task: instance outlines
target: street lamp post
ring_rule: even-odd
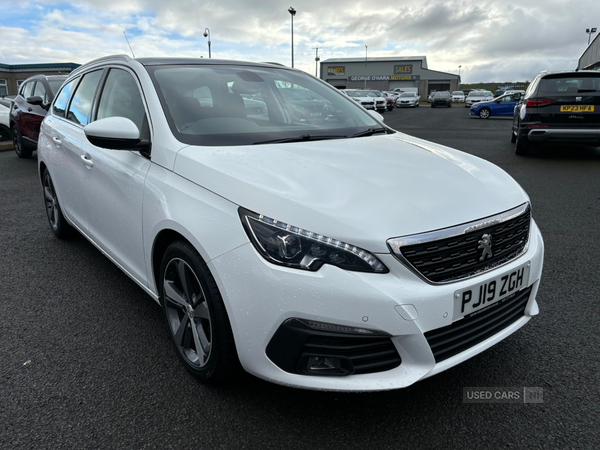
[[[209,58],[211,58],[211,47],[210,30],[207,28],[206,27],[203,35],[205,36],[203,37],[208,37],[208,42]]]
[[[458,66],[459,72],[458,86],[460,89],[460,81],[461,83],[460,74],[461,68],[462,66],[460,65]]]
[[[296,11],[293,7],[289,7],[288,11],[291,15],[291,58],[292,68],[294,68],[294,52],[293,35],[294,37],[293,30],[293,19],[296,13]]]
[[[590,28],[586,29],[586,33],[588,34],[588,45],[589,47],[591,36],[591,34],[595,33],[597,30],[597,28],[593,28],[589,29]]]
[[[316,50],[315,65],[315,77],[319,78],[318,77],[318,63],[320,60],[318,53],[319,48],[318,47],[316,48],[312,48]]]
[[[365,44],[365,71],[364,86],[365,91],[366,89],[367,71],[367,53],[368,45]]]

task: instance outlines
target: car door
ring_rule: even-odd
[[[32,143],[32,131],[31,131],[33,124],[33,105],[30,105],[26,99],[32,96],[36,82],[35,80],[31,80],[23,84],[17,96],[14,100],[12,115],[14,120],[17,125],[22,136],[30,143]]]
[[[86,183],[86,191],[89,209],[88,214],[88,232],[91,239],[124,269],[141,283],[147,285],[147,275],[143,248],[142,227],[142,204],[146,175],[151,165],[150,159],[136,151],[104,149],[93,145],[82,134],[81,143],[83,158],[87,160]],[[121,68],[111,68],[108,73],[97,97],[94,115],[96,120],[117,116],[129,118],[136,124],[142,135],[149,139],[150,135],[148,117],[139,84],[133,73]]]
[[[516,104],[516,101],[513,95],[507,95],[500,98],[496,108],[496,116],[512,116],[513,114],[514,108]]]
[[[87,232],[87,202],[84,189],[85,185],[86,169],[81,160],[82,153],[80,148],[81,134],[81,126],[72,121],[67,119],[67,110],[71,97],[81,78],[75,78],[62,88],[53,104],[51,112],[45,123],[49,125],[46,129],[48,134],[47,139],[52,150],[50,154],[50,172],[57,195],[64,214],[69,220],[74,225],[82,232]]]

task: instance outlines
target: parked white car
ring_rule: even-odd
[[[395,103],[396,107],[419,107],[420,101],[420,96],[415,93],[403,93],[397,98]]]
[[[5,141],[12,141],[12,134],[10,130],[9,120],[10,112],[10,101],[0,99],[0,142]]]
[[[368,96],[366,91],[358,91],[351,89],[346,89],[340,92],[345,94],[361,106],[366,109],[370,109],[371,110],[376,111],[375,101],[375,97]]]
[[[465,107],[471,107],[475,103],[481,101],[489,101],[493,100],[493,95],[490,91],[480,90],[472,90],[468,95],[465,100]]]
[[[503,170],[475,156],[394,131],[326,83],[301,71],[277,65],[204,59],[143,58],[135,60],[123,55],[95,60],[71,72],[42,123],[38,147],[39,172],[49,227],[60,238],[76,229],[163,307],[166,326],[182,364],[202,381],[218,381],[234,375],[239,362],[246,371],[269,381],[300,388],[341,391],[370,391],[402,388],[455,366],[505,339],[539,313],[536,298],[542,269],[543,242],[524,189]],[[285,97],[278,92],[292,85],[327,103],[323,115],[296,120]],[[268,114],[249,117],[241,95],[264,98]],[[193,94],[209,86],[212,107],[202,105]],[[99,296],[106,309],[123,308]]]
[[[465,101],[465,96],[463,91],[455,91],[451,93],[453,103],[461,103]]]

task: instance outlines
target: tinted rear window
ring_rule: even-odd
[[[552,75],[542,78],[539,83],[538,95],[557,94],[574,94],[584,92],[594,92],[600,90],[600,74],[570,74],[568,75]]]

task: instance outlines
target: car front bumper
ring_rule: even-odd
[[[535,299],[542,271],[544,247],[540,232],[532,219],[527,250],[518,258],[487,273],[463,280],[446,284],[431,284],[424,281],[399,262],[392,254],[377,254],[378,258],[391,270],[387,275],[346,271],[327,264],[316,272],[297,270],[271,264],[262,258],[249,242],[213,260],[209,264],[227,307],[241,364],[248,372],[266,380],[289,386],[308,389],[342,391],[374,391],[402,388],[454,366],[478,354],[513,333],[538,313],[538,306]],[[300,319],[380,331],[387,334],[401,359],[400,366],[381,372],[334,376],[304,375],[283,370],[267,356],[267,348],[282,325],[291,319]],[[521,317],[495,334],[449,358],[437,363],[426,336],[427,332],[451,325],[456,291],[471,287],[527,263],[531,264],[526,288],[532,288]]]

